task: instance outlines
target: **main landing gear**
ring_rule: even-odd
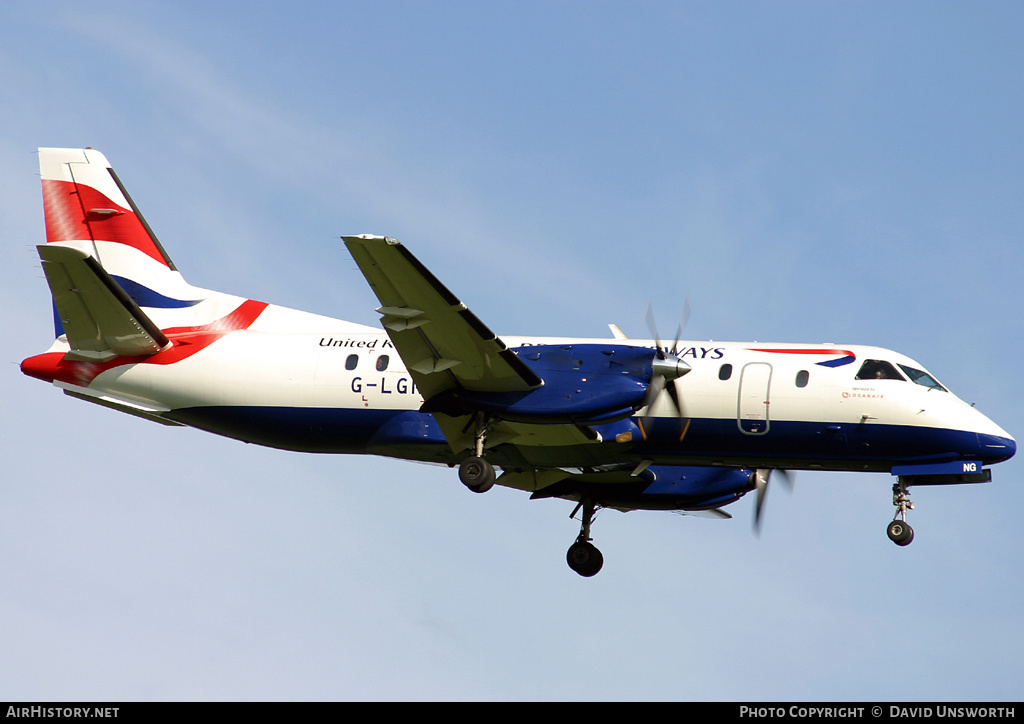
[[[577,513],[582,509],[581,530],[576,540],[567,551],[567,563],[572,570],[584,577],[591,577],[597,574],[603,566],[603,554],[591,543],[590,530],[597,507],[589,497],[584,497],[574,510],[570,517],[575,518]],[[464,459],[459,466],[459,479],[470,491],[481,493],[491,490],[496,480],[495,470],[492,464],[483,457],[486,436],[491,424],[482,413],[478,413],[474,420],[475,427],[474,438],[474,454]]]
[[[567,551],[567,562],[570,568],[581,576],[588,577],[596,575],[601,569],[603,565],[603,554],[591,543],[590,530],[596,508],[593,502],[588,498],[584,498],[576,507],[570,517],[574,518],[577,512],[582,509],[582,519],[581,530],[576,540]]]
[[[484,493],[492,488],[496,479],[495,471],[493,465],[483,457],[485,439],[490,426],[483,413],[478,413],[475,419],[474,448],[475,454],[463,460],[459,467],[459,479],[470,490],[477,493]]]
[[[486,492],[492,488],[496,479],[496,475],[493,465],[481,456],[472,456],[463,460],[459,466],[459,479],[469,490],[478,493]]]
[[[908,488],[901,482],[897,482],[893,487],[893,504],[897,507],[897,511],[892,522],[888,525],[887,532],[889,539],[900,546],[907,546],[913,541],[914,531],[906,521],[908,511],[913,509],[915,505],[910,501]]]

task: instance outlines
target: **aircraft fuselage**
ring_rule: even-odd
[[[800,469],[890,471],[893,465],[973,460],[988,464],[1007,459],[1016,449],[1011,437],[972,406],[942,388],[915,383],[898,366],[924,371],[918,363],[888,349],[845,345],[801,345],[723,342],[682,342],[676,352],[692,369],[675,383],[683,403],[681,419],[659,399],[649,410],[594,426],[602,441],[590,446],[507,446],[497,440],[489,455],[498,466],[583,466],[656,459],[663,463]],[[423,399],[387,334],[349,330],[339,321],[338,332],[283,334],[237,329],[195,355],[172,364],[160,364],[160,354],[141,362],[124,361],[94,375],[87,386],[94,395],[158,411],[163,418],[248,442],[297,451],[329,453],[376,453],[452,464],[457,458],[431,414],[419,412]],[[652,340],[564,339],[505,336],[508,346],[521,356],[541,345],[655,348]],[[41,360],[36,375],[73,385],[93,363],[64,363],[64,369],[48,368]],[[867,360],[888,362],[891,378],[857,378]],[[587,369],[579,369],[580,385],[586,385]]]

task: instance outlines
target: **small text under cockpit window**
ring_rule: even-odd
[[[917,384],[933,389],[944,391],[948,391],[930,375],[923,371],[901,364],[899,366],[910,379]]]
[[[859,380],[880,379],[888,379],[905,381],[905,379],[890,362],[882,360],[873,360],[867,359],[863,364],[857,374],[855,379]]]

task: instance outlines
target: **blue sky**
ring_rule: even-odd
[[[382,459],[291,454],[155,425],[75,401],[19,373],[17,363],[49,345],[51,306],[33,246],[43,240],[36,146],[93,146],[107,155],[178,266],[194,284],[374,325],[376,301],[337,236],[378,232],[400,238],[494,330],[507,334],[603,336],[608,322],[642,336],[647,302],[671,331],[687,297],[694,303],[686,336],[696,339],[875,344],[907,353],[1018,438],[1022,434],[1020,276],[1024,230],[1024,7],[1014,2],[546,2],[124,2],[6,2],[0,9],[2,278],[6,472],[0,490],[0,700],[334,699],[1017,700],[1023,673],[1022,463],[997,465],[992,485],[915,490],[915,544],[899,550],[883,534],[892,512],[889,476],[801,473],[794,494],[772,489],[761,537],[751,535],[752,500],[737,502],[725,523],[656,513],[601,513],[593,531],[607,561],[601,575],[584,581],[566,568],[563,554],[579,530],[567,501],[533,501],[510,490],[468,495],[452,471]]]

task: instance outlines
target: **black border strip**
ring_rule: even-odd
[[[109,167],[107,169],[115,183],[131,207],[136,216],[139,220],[152,241],[162,256],[164,261],[172,271],[178,271],[174,264],[158,239],[122,183],[121,183],[113,168]]]

